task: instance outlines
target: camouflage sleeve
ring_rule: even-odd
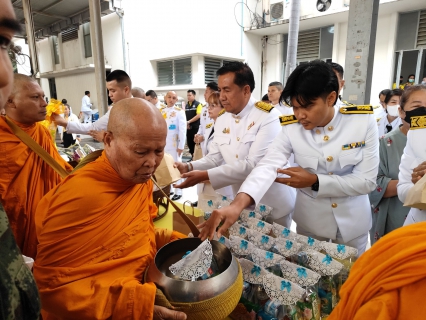
[[[27,266],[26,266],[9,225],[8,219],[2,205],[0,203],[0,257],[2,257],[0,261],[0,294],[1,298],[0,309],[0,319],[12,320],[13,319],[39,319],[40,313],[40,301],[37,287],[31,272]]]

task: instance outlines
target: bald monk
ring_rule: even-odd
[[[41,297],[43,320],[63,319],[187,319],[185,314],[154,305],[156,286],[152,283],[140,283],[147,266],[151,263],[158,248],[171,241],[184,236],[168,230],[154,228],[152,220],[157,210],[152,199],[153,185],[150,178],[162,160],[166,143],[167,128],[164,119],[155,107],[145,100],[137,98],[120,100],[111,111],[107,131],[104,138],[105,149],[100,157],[72,174],[43,198],[38,207],[36,224],[39,243],[38,254],[34,267],[34,273]]]
[[[424,319],[426,314],[426,305],[423,300],[426,290],[426,221],[395,230],[380,239],[372,248],[367,251],[355,262],[348,279],[343,286],[340,292],[341,299],[337,306],[327,320],[339,320],[343,319],[360,320],[369,319],[380,320],[403,319]]]
[[[7,123],[6,118],[16,124],[53,157],[66,171],[72,171],[72,167],[62,159],[53,143],[49,130],[37,122],[44,120],[46,115],[46,103],[43,90],[33,78],[19,74],[15,74],[12,92],[5,105],[7,117],[0,117],[0,199],[8,216],[17,243],[23,254],[32,258],[36,258],[37,240],[35,230],[34,218],[35,210],[41,198],[62,180],[60,176],[43,160],[15,135]]]

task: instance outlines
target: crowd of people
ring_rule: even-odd
[[[156,305],[156,286],[143,280],[143,275],[160,246],[186,236],[170,230],[156,228],[152,222],[158,210],[152,200],[153,186],[151,179],[165,152],[171,154],[182,177],[173,190],[175,200],[180,198],[182,189],[198,185],[200,195],[219,193],[233,199],[231,205],[213,211],[211,217],[199,226],[201,239],[219,237],[235,222],[243,209],[261,203],[272,207],[271,221],[287,227],[295,220],[298,234],[357,248],[360,256],[341,292],[341,301],[329,319],[384,318],[384,312],[391,319],[401,318],[414,319],[412,315],[426,312],[420,300],[426,284],[426,252],[425,211],[403,206],[409,191],[426,173],[426,148],[421,148],[426,126],[426,85],[410,85],[400,89],[384,90],[378,94],[384,110],[375,114],[372,106],[356,106],[341,100],[340,93],[344,86],[343,69],[339,64],[316,61],[297,66],[284,85],[273,81],[268,88],[267,101],[257,101],[252,95],[255,85],[253,72],[246,63],[230,62],[217,71],[218,81],[207,84],[204,97],[207,103],[203,105],[195,99],[196,92],[188,89],[186,110],[176,106],[177,94],[173,91],[167,92],[163,106],[154,91],[133,87],[130,77],[122,69],[111,72],[106,79],[112,106],[99,120],[80,123],[65,100],[64,116],[53,114],[51,119],[64,128],[63,141],[72,145],[80,134],[89,134],[104,143],[104,149],[74,169],[59,155],[48,130],[39,123],[46,118],[46,103],[43,90],[34,78],[14,73],[4,47],[0,51],[0,104],[6,111],[0,118],[0,290],[1,294],[0,315],[2,319],[57,319],[187,319],[184,313]],[[9,1],[0,0],[0,36],[6,47],[20,27]],[[180,159],[186,141],[193,156],[196,144],[200,144],[202,157],[185,163]],[[34,259],[33,275],[26,265],[22,254]],[[87,91],[83,102],[87,107],[91,103]],[[369,234],[373,247],[366,252]]]

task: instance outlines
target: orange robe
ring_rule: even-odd
[[[183,235],[162,229],[155,230],[152,219],[157,210],[152,200],[153,185],[151,181],[135,185],[121,179],[111,165],[103,152],[99,158],[68,177],[44,197],[38,206],[36,224],[39,243],[38,248],[38,255],[34,265],[34,274],[39,290],[42,303],[44,320],[61,319],[152,319],[156,287],[153,283],[141,284],[141,280],[147,267],[152,261],[158,247]]]
[[[62,180],[60,176],[34,152],[14,134],[6,122],[4,117],[0,117],[0,199],[8,216],[11,228],[14,234],[17,244],[24,255],[35,258],[36,255],[37,243],[34,220],[34,216],[36,208],[41,198]],[[48,130],[39,123],[36,123],[30,126],[21,124],[8,118],[14,122],[29,135],[55,159],[59,163],[69,172],[73,169],[67,162],[62,159],[53,143],[51,136]]]
[[[426,291],[426,222],[423,222],[400,228],[384,236],[358,259],[351,270],[348,280],[343,286],[340,292],[341,300],[327,320],[340,320],[344,319],[359,320],[371,319],[378,320],[401,319],[424,319],[426,314],[426,307],[424,295]]]

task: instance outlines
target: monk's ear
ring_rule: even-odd
[[[107,131],[104,136],[104,144],[108,146],[109,148],[111,145],[111,143],[113,139],[113,133],[109,131]]]
[[[16,108],[15,104],[14,103],[13,98],[14,97],[10,96],[7,101],[5,107],[6,108]]]

